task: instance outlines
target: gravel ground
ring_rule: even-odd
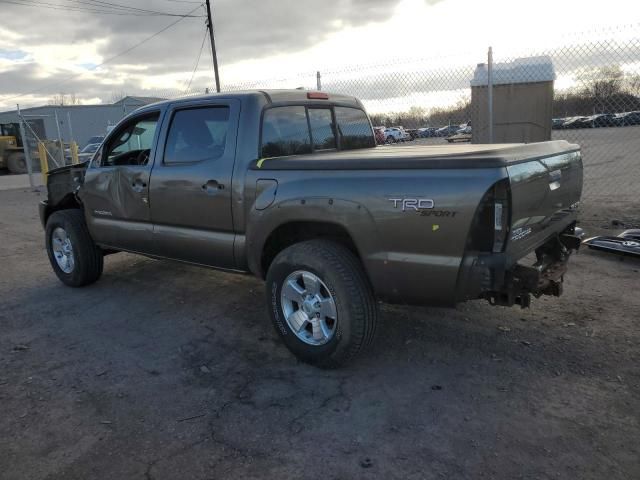
[[[39,194],[25,190],[0,191],[0,233],[3,273],[0,278],[0,477],[4,479],[157,479],[270,478],[347,479],[354,478],[451,479],[505,478],[544,479],[640,479],[640,331],[638,327],[640,262],[584,251],[572,259],[564,297],[535,300],[530,310],[494,308],[483,302],[469,302],[453,310],[382,305],[383,328],[371,352],[344,369],[326,372],[298,363],[278,341],[266,315],[262,283],[255,279],[124,254],[107,257],[104,276],[96,285],[70,290],[57,281],[46,259],[36,208]]]

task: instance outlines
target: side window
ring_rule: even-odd
[[[375,140],[368,117],[362,110],[356,108],[342,107],[335,107],[335,115],[340,137],[340,146],[342,150],[373,147],[376,145]]]
[[[311,143],[307,121],[306,111],[304,106],[289,106],[285,107],[278,107],[265,110],[263,119],[261,157],[264,158],[309,153],[311,152]]]
[[[311,134],[313,140],[314,150],[336,149],[336,140],[334,131],[334,127],[331,109],[325,108],[309,108],[308,111]]]
[[[159,117],[158,112],[150,115],[140,118],[134,120],[120,128],[109,141],[105,150],[105,154],[95,158],[94,163],[98,166],[139,165],[145,165],[149,162],[150,151],[152,147]]]
[[[224,105],[214,107],[203,107],[179,110],[174,113],[169,130],[164,155],[164,164],[190,163],[219,158],[224,154],[229,121],[230,109]]]

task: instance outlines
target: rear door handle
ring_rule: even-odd
[[[202,185],[201,189],[206,193],[212,195],[225,188],[223,184],[219,183],[215,180],[209,180],[204,184]]]

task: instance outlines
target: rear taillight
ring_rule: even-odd
[[[498,253],[503,251],[508,237],[509,229],[510,206],[509,189],[509,184],[507,178],[494,184],[493,191],[493,239],[492,252]]]
[[[498,182],[485,193],[477,209],[472,225],[467,244],[467,249],[483,252],[488,252],[499,253],[504,251],[510,228],[510,202],[509,183],[507,178]]]

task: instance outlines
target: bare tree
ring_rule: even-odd
[[[128,96],[126,92],[124,91],[115,91],[111,93],[111,98],[110,96],[111,103],[116,103],[121,100]]]
[[[610,65],[590,70],[585,76],[586,81],[585,92],[586,96],[594,99],[595,103],[601,111],[606,110],[612,102],[610,100],[622,92],[624,73],[619,65]]]
[[[637,97],[640,97],[640,74],[636,73],[637,74],[630,74],[625,77],[625,90],[629,93]]]
[[[56,105],[60,106],[71,105],[78,105],[81,103],[79,98],[77,97],[75,93],[67,94],[63,93],[59,93],[50,98],[48,102],[49,105]]]

